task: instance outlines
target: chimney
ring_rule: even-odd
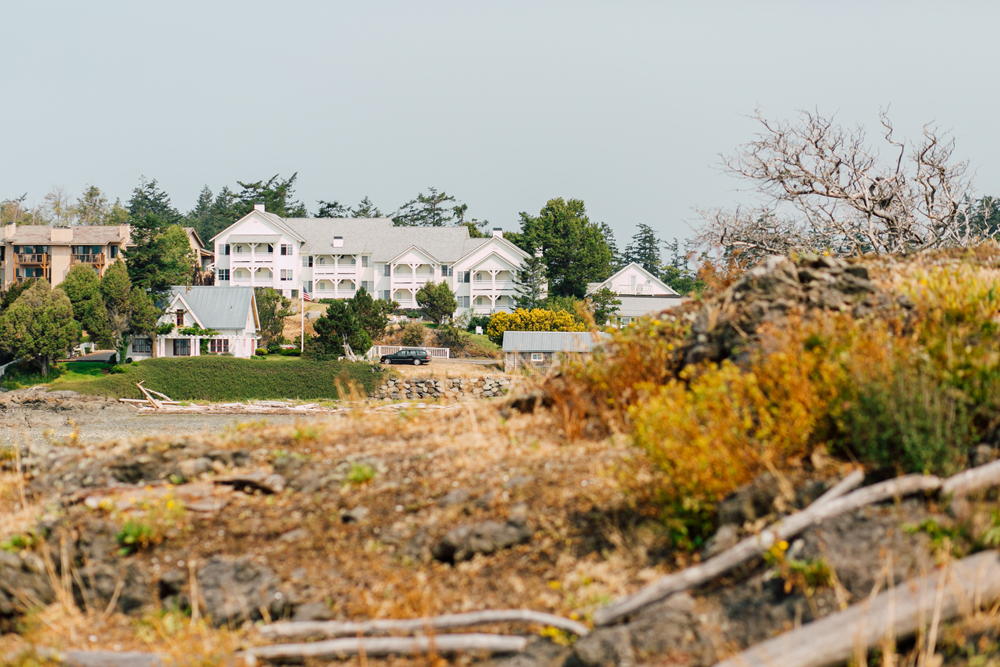
[[[255,203],[254,205],[254,209],[255,211],[266,212],[264,203]]]
[[[334,248],[339,248],[343,247],[344,243],[343,238],[342,236],[334,236],[333,245]]]
[[[73,238],[73,228],[66,226],[55,226],[51,228],[50,236],[51,244],[68,244],[72,242]]]
[[[494,227],[492,231],[492,236],[495,237],[499,238],[503,238],[503,233],[502,228],[496,227]]]
[[[14,237],[17,228],[15,223],[11,222],[4,227],[4,240],[10,239]]]

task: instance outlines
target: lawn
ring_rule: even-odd
[[[10,390],[27,387],[48,382],[53,384],[65,381],[88,381],[105,376],[108,366],[103,363],[75,362],[67,362],[51,366],[49,374],[45,376],[35,370],[28,370],[22,371],[16,368],[8,372],[0,379],[0,383],[5,389]],[[32,364],[26,364],[25,368],[31,368]]]
[[[66,374],[51,384],[52,388],[77,391],[81,393],[129,398],[142,398],[135,383],[145,381],[144,386],[163,393],[176,400],[215,401],[242,401],[250,399],[335,399],[341,396],[338,386],[344,390],[353,385],[362,394],[369,394],[381,381],[383,374],[373,372],[369,364],[332,361],[314,361],[293,357],[277,357],[266,360],[211,356],[200,357],[151,359],[124,367],[125,373],[97,376],[77,373],[77,379],[68,380]]]

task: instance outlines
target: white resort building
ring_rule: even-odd
[[[617,316],[618,325],[627,325],[637,318],[670,309],[689,300],[680,295],[660,279],[637,263],[633,262],[626,266],[604,281],[588,284],[586,294],[590,295],[604,288],[613,292],[621,303],[618,309]]]
[[[446,282],[455,293],[459,312],[470,309],[476,314],[513,310],[515,275],[528,255],[495,229],[489,238],[470,238],[467,227],[396,227],[389,218],[283,218],[265,211],[263,204],[210,240],[215,252],[216,286],[273,287],[287,297],[298,297],[302,288],[315,300],[326,298],[351,298],[361,286],[375,298],[397,301],[402,308],[417,308],[415,294],[428,282]]]

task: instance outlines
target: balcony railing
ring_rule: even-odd
[[[474,280],[471,284],[473,290],[480,292],[497,290],[497,292],[504,291],[510,291],[514,289],[516,283],[512,280],[498,280],[494,282],[490,280]]]
[[[344,265],[335,267],[331,265],[314,265],[312,268],[314,278],[321,276],[353,276],[357,274],[356,266],[350,265]]]
[[[99,264],[103,263],[103,254],[72,254],[71,259],[72,263]]]
[[[19,264],[40,264],[47,263],[50,261],[47,254],[17,254],[17,260]]]

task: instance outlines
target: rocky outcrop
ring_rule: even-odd
[[[466,397],[483,398],[497,397],[506,394],[511,386],[511,379],[505,376],[483,376],[478,378],[412,379],[407,378],[387,380],[375,393],[375,398],[396,400],[405,399],[454,398]]]
[[[849,312],[857,318],[909,305],[905,298],[882,291],[871,281],[866,267],[833,257],[808,254],[794,260],[783,256],[770,257],[748,271],[730,288],[704,305],[695,318],[690,341],[686,346],[684,362],[690,364],[706,360],[715,361],[731,358],[753,341],[758,328],[764,323],[780,323],[789,315],[796,312],[806,313],[817,309]]]

